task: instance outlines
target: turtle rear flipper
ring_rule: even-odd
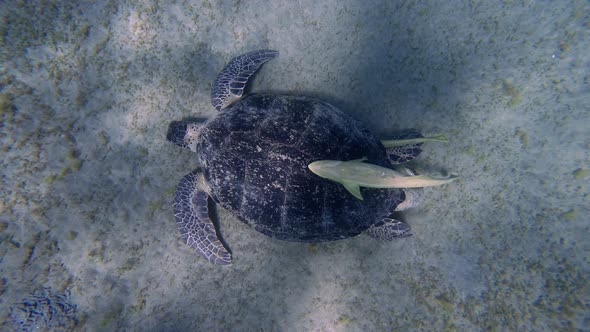
[[[443,142],[448,142],[447,138],[443,135],[437,135],[433,137],[424,137],[422,134],[415,130],[411,129],[403,132],[387,140],[380,140],[386,149],[386,151],[391,163],[394,165],[405,163],[410,161],[417,157],[422,151],[421,147],[424,142],[434,142],[438,141]]]
[[[390,241],[397,238],[403,238],[412,236],[410,231],[410,227],[405,223],[395,219],[391,218],[384,218],[381,223],[376,224],[371,226],[363,233],[373,238],[380,240],[386,241]]]
[[[404,188],[404,197],[405,195],[404,201],[399,204],[394,211],[403,211],[410,208],[413,208],[419,205],[422,200],[424,193],[424,188]],[[403,170],[407,175],[412,176],[416,175],[414,171],[408,168],[403,167]]]
[[[211,93],[211,101],[216,110],[219,111],[225,108],[242,96],[246,84],[249,78],[259,69],[261,65],[279,55],[279,51],[269,50],[259,50],[247,53],[234,58],[229,62],[219,74],[213,85]]]
[[[208,193],[204,190],[205,184],[205,180],[200,170],[196,170],[184,176],[178,184],[174,198],[174,212],[181,235],[182,240],[190,247],[210,262],[219,265],[226,265],[231,264],[231,255],[219,238],[208,213]]]

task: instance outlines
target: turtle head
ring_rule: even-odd
[[[187,120],[177,121],[173,121],[169,126],[167,134],[167,140],[181,147],[189,149],[196,153],[196,148],[201,126],[204,121],[203,119],[189,119]]]

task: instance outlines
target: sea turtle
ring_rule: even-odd
[[[197,153],[198,168],[184,177],[178,185],[174,198],[174,213],[183,241],[211,263],[223,265],[231,263],[231,255],[209,215],[208,204],[218,203],[239,219],[261,233],[281,240],[305,242],[319,242],[343,239],[364,233],[374,238],[386,240],[411,235],[409,226],[391,217],[394,211],[413,206],[416,198],[421,195],[420,189],[363,189],[362,194],[359,186],[379,188],[416,187],[446,183],[452,179],[437,180],[426,176],[415,176],[394,171],[392,165],[414,159],[421,151],[422,142],[444,138],[424,138],[415,131],[406,132],[392,140],[382,142],[360,123],[327,102],[312,97],[269,94],[252,94],[242,97],[247,80],[266,62],[278,56],[278,51],[257,50],[232,59],[219,74],[212,88],[211,97],[212,104],[219,113],[205,122],[192,119],[171,122],[166,138],[174,143]],[[401,185],[385,181],[398,178],[403,180]]]

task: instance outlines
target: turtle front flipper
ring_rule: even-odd
[[[371,237],[379,240],[390,241],[397,238],[403,238],[412,236],[410,231],[410,227],[406,224],[398,220],[391,218],[385,218],[379,223],[371,226],[363,233]]]
[[[219,74],[213,85],[211,95],[211,101],[214,107],[219,111],[225,108],[242,96],[246,84],[249,78],[259,69],[261,65],[279,55],[279,51],[269,50],[259,50],[247,53],[234,58],[229,62]]]
[[[201,170],[196,170],[183,177],[177,187],[174,198],[174,212],[181,235],[182,240],[190,247],[210,262],[214,264],[223,265],[231,264],[231,255],[222,243],[217,235],[215,228],[208,214],[208,194],[205,189],[206,183]]]
[[[431,137],[425,137],[416,130],[408,130],[387,140],[381,140],[381,142],[384,146],[391,163],[395,165],[411,161],[419,155],[422,151],[421,147],[424,142],[448,142],[448,139],[443,135],[438,135]]]

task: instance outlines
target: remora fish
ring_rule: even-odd
[[[334,181],[343,185],[352,195],[361,200],[363,199],[360,191],[360,187],[378,188],[414,188],[436,186],[448,183],[459,177],[453,176],[445,178],[434,178],[427,175],[407,176],[391,169],[363,162],[366,158],[360,159],[347,161],[331,160],[321,160],[310,163],[308,167],[313,173],[321,177]]]

